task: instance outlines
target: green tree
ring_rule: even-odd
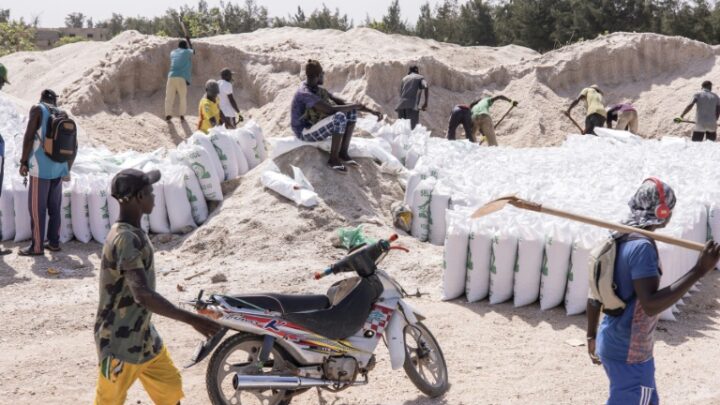
[[[53,45],[54,48],[73,43],[82,42],[84,42],[88,40],[83,37],[75,36],[74,37],[66,36],[61,38],[57,41]]]
[[[399,4],[399,0],[393,0],[387,9],[387,13],[382,18],[380,22],[373,21],[368,24],[366,20],[366,25],[384,32],[389,33],[409,34],[410,30],[406,22],[402,20],[401,10]]]
[[[14,21],[0,22],[0,57],[15,52],[35,50],[34,40],[35,38],[35,29],[21,20],[19,21]]]
[[[66,27],[71,28],[83,28],[85,24],[85,15],[80,12],[74,12],[67,15],[65,19],[65,23]]]
[[[428,2],[422,4],[420,8],[420,12],[415,28],[415,34],[423,38],[435,38],[435,34],[436,35],[434,26],[432,10]]]
[[[444,0],[443,3],[437,5],[436,8],[433,23],[435,31],[435,39],[440,41],[458,43],[462,40],[462,33],[459,26],[459,8],[457,0]]]
[[[9,22],[10,18],[10,9],[0,9],[0,23],[5,23]]]
[[[460,25],[459,30],[461,34],[460,39],[460,43],[464,45],[482,45],[493,46],[497,44],[497,39],[495,33],[495,29],[491,6],[482,0],[471,0],[460,6]]]

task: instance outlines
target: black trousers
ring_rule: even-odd
[[[695,132],[695,130],[692,134],[692,141],[695,142],[700,142],[704,140],[715,142],[717,133],[715,132]]]
[[[456,106],[452,110],[448,125],[448,130],[446,136],[448,140],[455,140],[457,127],[461,125],[463,126],[465,133],[467,139],[474,143],[476,142],[473,132],[473,125],[470,110]]]

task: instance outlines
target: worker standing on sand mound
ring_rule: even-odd
[[[305,67],[306,79],[294,95],[291,106],[291,127],[296,137],[302,141],[311,142],[319,142],[331,137],[331,148],[328,166],[339,172],[347,172],[345,165],[358,165],[348,154],[352,135],[355,125],[358,111],[370,113],[377,116],[378,120],[382,119],[382,114],[369,108],[362,104],[348,104],[342,99],[332,94],[323,87],[324,79],[324,72],[318,60],[308,60]]]
[[[712,90],[712,84],[709,80],[702,83],[702,90],[694,95],[692,101],[685,109],[680,117],[681,121],[687,113],[691,110],[694,105],[697,105],[696,113],[695,126],[692,135],[692,141],[697,142],[705,140],[716,142],[717,132],[717,121],[720,116],[720,98]]]
[[[475,140],[478,131],[488,140],[488,146],[498,146],[493,122],[490,113],[491,106],[498,100],[503,100],[508,102],[515,106],[519,105],[517,101],[514,101],[503,95],[497,95],[499,96],[485,97],[473,103],[471,110],[473,125],[473,132],[471,139]]]
[[[125,169],[114,177],[111,184],[111,194],[120,204],[119,220],[112,226],[103,247],[99,281],[99,302],[94,329],[95,340],[99,363],[99,372],[96,390],[95,405],[120,405],[124,403],[129,389],[138,378],[155,404],[178,404],[183,397],[181,376],[151,321],[152,313],[186,323],[206,337],[211,337],[220,330],[220,326],[208,318],[179,309],[155,291],[154,251],[148,236],[141,228],[141,217],[152,212],[154,205],[153,184],[160,180],[160,172],[156,170],[147,173],[134,169]]]
[[[224,124],[227,129],[235,129],[238,122],[242,122],[244,119],[241,115],[233,94],[233,73],[229,68],[225,68],[220,72],[221,79],[217,81],[219,89],[219,101],[220,109],[224,117]]]
[[[655,381],[655,368],[653,355],[654,333],[660,313],[671,307],[701,278],[714,269],[720,258],[720,245],[708,241],[695,266],[676,282],[664,288],[659,288],[661,273],[657,248],[653,240],[635,234],[618,238],[613,279],[616,295],[627,304],[620,314],[606,314],[597,333],[601,304],[590,298],[587,305],[587,338],[589,355],[593,364],[602,364],[610,381],[608,405],[625,405],[630,404],[657,405],[659,401]],[[668,185],[653,177],[643,183],[629,202],[630,214],[624,224],[652,231],[665,227],[671,218],[676,199],[674,192]]]
[[[399,119],[409,119],[411,123],[411,129],[414,129],[419,122],[419,110],[426,111],[428,105],[429,87],[425,77],[419,74],[419,68],[414,65],[409,68],[409,72],[402,80],[400,88],[400,101],[396,109]],[[424,92],[424,104],[420,107],[421,92]]]
[[[638,134],[638,115],[637,111],[631,103],[622,103],[610,106],[607,110],[607,128],[612,128],[613,121],[618,121],[614,129],[629,131],[634,134]]]
[[[594,84],[582,90],[578,97],[574,100],[568,108],[566,113],[569,117],[572,110],[581,100],[585,102],[586,110],[585,128],[582,133],[594,135],[594,128],[603,126],[605,122],[607,113],[604,104],[602,92],[597,84]]]
[[[195,52],[193,48],[189,36],[178,42],[178,48],[172,51],[170,56],[171,62],[166,88],[165,103],[165,108],[166,120],[170,121],[172,117],[173,108],[176,95],[179,95],[179,115],[181,120],[184,120],[187,108],[187,86],[191,84],[192,58]]]
[[[199,115],[198,130],[199,130],[207,134],[210,128],[221,125],[225,122],[225,118],[220,109],[218,102],[219,87],[217,82],[213,80],[208,80],[205,87],[206,93],[205,97],[202,98],[199,104]]]

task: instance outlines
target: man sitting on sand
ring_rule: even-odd
[[[291,110],[291,126],[296,138],[308,142],[319,142],[331,137],[331,147],[328,165],[332,169],[343,173],[347,171],[345,164],[358,165],[348,154],[352,133],[354,129],[358,111],[370,113],[377,116],[380,121],[382,114],[369,108],[362,104],[348,104],[342,99],[332,94],[323,87],[324,79],[324,72],[318,60],[309,60],[305,67],[306,79],[297,91],[292,101]]]
[[[620,103],[608,107],[607,112],[607,128],[612,128],[613,121],[618,121],[614,129],[628,131],[634,134],[637,134],[638,128],[638,113],[634,106],[630,103]]]
[[[473,124],[473,134],[471,138],[474,140],[478,131],[488,140],[488,146],[498,146],[493,122],[490,113],[491,106],[498,100],[503,100],[508,102],[515,106],[519,105],[517,101],[514,101],[503,95],[497,95],[499,96],[485,97],[473,103],[471,109]]]
[[[597,84],[594,84],[582,90],[578,97],[574,100],[568,108],[566,113],[569,117],[573,108],[581,101],[585,101],[586,111],[585,128],[582,133],[594,135],[594,128],[603,126],[605,122],[607,113],[604,104],[602,92]]]
[[[199,130],[207,134],[210,128],[224,124],[224,117],[220,109],[218,102],[219,87],[217,82],[213,80],[208,80],[205,87],[206,93],[205,97],[202,98],[199,104],[199,115],[198,130]]]
[[[684,119],[684,116],[689,113],[693,106],[697,104],[695,123],[695,127],[692,134],[692,141],[699,142],[704,140],[715,141],[717,136],[717,121],[720,116],[720,98],[712,90],[712,84],[709,80],[702,83],[702,90],[694,95],[691,103],[685,109],[681,115],[680,120]]]
[[[589,355],[593,364],[602,364],[610,381],[608,405],[625,405],[630,404],[657,405],[659,401],[655,380],[655,367],[653,355],[654,333],[660,313],[666,310],[682,298],[695,283],[714,269],[720,258],[720,245],[709,240],[694,267],[671,285],[660,288],[661,273],[657,248],[654,241],[638,234],[619,236],[613,277],[616,295],[627,304],[620,315],[605,315],[598,333],[597,329],[601,308],[600,303],[592,299],[587,300],[587,338]],[[652,231],[665,227],[671,218],[676,199],[674,192],[668,185],[655,178],[650,178],[643,183],[629,202],[630,214],[624,224]]]

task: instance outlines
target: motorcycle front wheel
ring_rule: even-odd
[[[260,375],[267,374],[278,375],[287,370],[286,357],[277,347],[273,346],[268,360],[263,367],[257,367],[259,356],[263,343],[262,337],[240,333],[230,337],[220,344],[213,354],[209,362],[206,377],[206,384],[210,400],[213,405],[289,405],[291,400],[291,392],[284,390],[238,390],[235,384],[235,377],[238,373],[243,374]]]
[[[407,324],[404,330],[405,352],[405,361],[403,366],[406,373],[409,378],[417,388],[425,394],[432,398],[437,397],[445,393],[449,387],[448,375],[446,363],[440,347],[436,340],[429,330],[419,321],[416,325]]]

